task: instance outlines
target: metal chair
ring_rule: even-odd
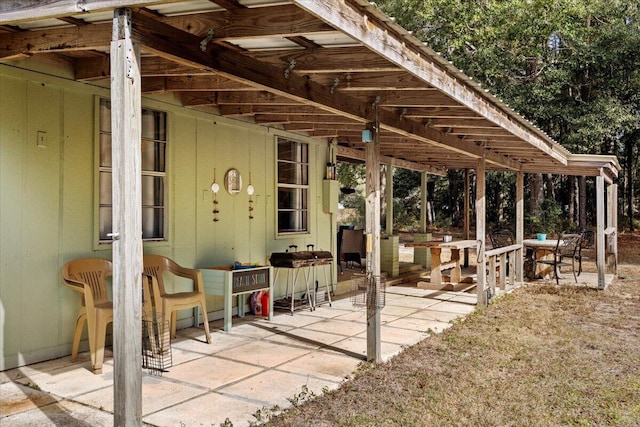
[[[360,229],[346,229],[342,231],[342,235],[340,259],[344,259],[348,268],[350,262],[357,262],[362,269],[362,248],[364,240],[364,230]]]
[[[502,247],[511,245],[514,242],[513,233],[510,229],[497,229],[490,231],[489,236],[493,248]]]
[[[65,285],[83,294],[82,305],[77,317],[72,347],[71,361],[76,362],[79,344],[85,320],[87,322],[88,336],[93,374],[101,374],[104,358],[104,351],[107,325],[113,322],[113,304],[108,298],[106,279],[112,275],[112,262],[106,259],[92,258],[85,258],[69,261],[63,266],[62,274]]]
[[[171,338],[175,338],[176,334],[176,311],[195,307],[199,307],[202,314],[204,329],[207,343],[211,343],[202,274],[199,270],[183,267],[166,257],[158,255],[144,255],[143,260],[143,269],[145,274],[155,277],[157,281],[162,300],[162,313],[166,316],[170,316],[171,322],[170,330]],[[180,292],[174,293],[168,293],[164,285],[163,275],[166,271],[176,276],[186,278],[192,280],[193,284],[193,291]]]
[[[580,233],[582,237],[578,252],[578,258],[579,266],[578,275],[580,275],[582,271],[582,260],[587,257],[583,254],[583,250],[588,250],[594,248],[595,240],[595,235],[594,231],[590,230],[584,230]]]
[[[559,286],[559,272],[561,267],[567,266],[571,266],[575,282],[577,283],[577,278],[575,266],[575,263],[578,257],[578,252],[582,236],[579,234],[569,234],[563,233],[558,239],[556,246],[550,259],[540,259],[535,262],[553,266],[556,282]],[[572,262],[565,261],[565,259],[570,259]]]

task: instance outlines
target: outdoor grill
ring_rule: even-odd
[[[313,311],[317,304],[318,290],[316,285],[316,267],[331,265],[333,261],[333,256],[331,252],[319,250],[296,251],[296,246],[292,244],[286,252],[275,252],[270,255],[270,264],[275,270],[275,274],[274,283],[277,279],[280,269],[287,269],[287,281],[286,296],[284,300],[274,301],[275,306],[290,309],[291,313],[300,308],[308,307]],[[306,290],[306,302],[303,300],[296,303],[295,298],[295,289],[298,279],[300,271],[303,271]],[[324,291],[328,299],[329,304],[331,304],[331,294],[329,290],[329,282],[326,269],[324,271],[326,291]],[[291,292],[289,295],[289,285],[290,277],[292,277],[292,283]],[[311,292],[310,291],[309,282],[311,278],[312,281]],[[314,245],[308,245],[307,248],[312,249]]]

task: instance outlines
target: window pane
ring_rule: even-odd
[[[166,143],[143,139],[142,142],[142,170],[148,171],[165,172],[165,161]]]
[[[99,240],[110,240],[112,239],[106,235],[112,232],[112,209],[109,205],[109,207],[99,207]]]
[[[155,140],[166,141],[166,113],[152,110],[142,110],[142,115],[141,120],[142,126],[141,130],[142,138]]]
[[[112,167],[112,153],[111,134],[100,134],[100,166],[107,167]]]
[[[289,163],[283,162],[279,162],[278,171],[278,183],[288,184],[303,185],[308,185],[308,166],[305,164]]]
[[[307,189],[289,188],[278,188],[278,209],[307,209]]]
[[[100,132],[111,132],[111,114],[110,101],[105,99],[101,99],[100,104]]]
[[[112,172],[100,172],[99,177],[99,202],[100,206],[108,205],[112,204]]]
[[[278,211],[278,220],[279,232],[292,232],[307,231],[307,211]]]
[[[144,207],[142,209],[142,225],[143,239],[160,239],[164,237],[164,208]]]
[[[142,176],[142,207],[153,207],[164,206],[164,181],[163,177],[151,176]]]
[[[284,160],[293,162],[297,162],[308,163],[308,148],[307,144],[289,140],[283,139],[278,139],[278,160]]]

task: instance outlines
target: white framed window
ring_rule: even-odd
[[[141,120],[141,138],[142,200],[142,220],[143,240],[148,241],[166,240],[167,220],[166,192],[167,188],[166,164],[167,126],[167,113],[143,108]],[[107,234],[112,232],[112,164],[111,141],[111,105],[109,100],[100,98],[99,111],[99,205],[98,213],[99,233],[99,243],[107,243],[112,241]]]
[[[309,233],[309,144],[281,137],[277,138],[277,220],[278,234]]]

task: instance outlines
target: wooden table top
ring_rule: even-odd
[[[436,241],[417,242],[409,243],[404,244],[407,247],[416,247],[420,248],[433,247],[441,248],[458,249],[471,248],[476,247],[476,240],[455,240],[450,242]]]
[[[524,240],[523,241],[523,246],[535,248],[550,248],[552,249],[556,247],[558,243],[558,239],[537,240],[539,239],[526,239]]]

